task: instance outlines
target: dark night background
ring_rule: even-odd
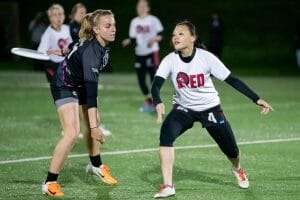
[[[178,0],[169,1],[163,0],[151,0],[152,14],[159,17],[165,29],[163,42],[161,44],[161,58],[172,50],[169,42],[171,33],[175,23],[183,19],[189,19],[197,26],[200,37],[206,44],[208,37],[208,22],[212,11],[218,12],[224,24],[224,47],[222,57],[223,62],[236,73],[254,75],[289,75],[300,74],[296,66],[294,39],[294,34],[298,20],[300,19],[300,1],[293,0],[289,1],[285,0],[254,0],[250,1],[230,0],[221,1],[215,0],[206,1],[198,0],[190,0],[186,1]],[[77,1],[49,1],[25,0],[23,1],[0,1],[0,19],[1,27],[4,27],[5,39],[3,50],[7,52],[12,46],[30,47],[30,35],[27,30],[30,21],[38,11],[46,11],[52,3],[60,3],[65,9],[66,19],[65,23],[68,23],[68,15],[72,7]],[[112,45],[112,67],[114,72],[129,72],[133,71],[133,47],[123,49],[120,44],[123,39],[128,36],[128,31],[130,20],[136,15],[135,9],[136,1],[130,0],[123,0],[91,1],[81,0],[87,7],[88,11],[92,11],[99,8],[110,9],[114,12],[117,23],[117,39]],[[9,63],[15,63],[16,69],[24,68],[30,70],[30,60],[22,58],[17,58],[13,57],[8,53],[2,53],[0,64],[0,69],[13,69]],[[19,36],[11,32],[11,24],[16,24],[17,30]],[[16,9],[12,12],[7,5],[13,2]],[[14,18],[13,22],[10,18]]]

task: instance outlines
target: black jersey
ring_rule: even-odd
[[[109,56],[109,49],[101,46],[99,42],[95,38],[90,41],[81,41],[75,44],[68,54],[65,59],[61,64],[57,71],[56,76],[52,84],[56,87],[64,87],[73,88],[82,87],[86,90],[88,107],[96,107],[95,102],[97,95],[97,91],[99,72],[105,68],[108,62]],[[92,101],[89,105],[89,98]]]
[[[71,21],[69,25],[70,27],[70,32],[73,42],[78,42],[79,40],[79,33],[81,25],[81,24],[73,20],[74,21]]]

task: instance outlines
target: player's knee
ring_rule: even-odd
[[[172,134],[172,131],[168,130],[166,130],[163,128],[162,128],[160,136],[160,146],[172,147],[174,142],[176,139],[176,138],[175,134]]]
[[[76,141],[80,133],[80,131],[76,129],[72,129],[74,128],[70,129],[64,130],[64,136],[67,140],[69,143],[74,144]]]
[[[174,139],[170,137],[160,137],[160,146],[171,147],[173,147],[173,143],[175,139]]]

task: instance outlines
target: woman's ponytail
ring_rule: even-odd
[[[89,14],[86,14],[82,21],[81,26],[79,33],[79,36],[81,40],[90,40],[92,39],[94,35],[92,22],[91,21],[92,13],[87,13]]]

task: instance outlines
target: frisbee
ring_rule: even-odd
[[[16,55],[25,57],[33,59],[42,60],[50,60],[50,59],[49,55],[48,55],[44,53],[39,52],[35,50],[24,48],[18,48],[16,47],[11,49],[11,53],[15,54]]]

